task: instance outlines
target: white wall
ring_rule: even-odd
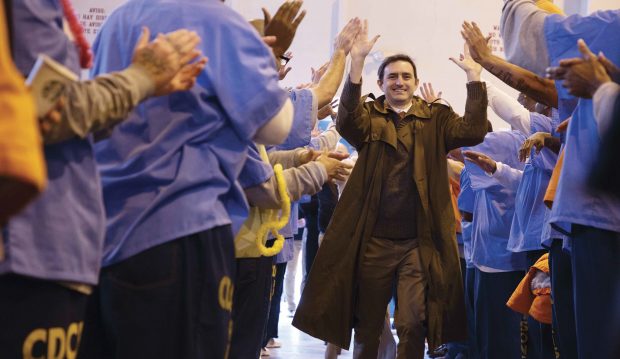
[[[494,32],[497,43],[496,53],[501,56],[501,41],[497,29],[503,0],[439,0],[427,1],[393,0],[376,1],[364,0],[306,0],[303,7],[307,12],[291,48],[294,58],[289,64],[293,69],[283,82],[283,86],[292,86],[309,81],[311,67],[317,67],[329,59],[333,39],[341,27],[353,16],[369,19],[371,35],[380,34],[381,38],[367,61],[364,77],[364,92],[381,93],[376,84],[376,70],[383,57],[398,52],[408,53],[417,63],[420,80],[433,83],[435,89],[443,91],[443,96],[459,114],[463,112],[466,97],[464,72],[447,59],[451,56],[458,56],[464,46],[459,31],[463,20],[475,20],[485,33]],[[227,4],[248,19],[262,18],[261,7],[266,7],[273,15],[282,0],[226,0]],[[620,0],[555,0],[556,5],[564,8],[571,7],[583,13],[599,9],[618,8]],[[107,13],[126,0],[73,0],[79,13],[88,13],[92,7],[103,7]],[[509,88],[489,74],[482,73],[485,78],[516,98],[516,92]],[[495,128],[508,128],[505,124],[490,112],[489,115]],[[94,34],[90,34],[88,38],[94,38]]]

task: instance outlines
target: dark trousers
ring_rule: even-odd
[[[479,359],[521,359],[520,325],[522,316],[506,306],[508,299],[523,278],[525,272],[519,271],[488,273],[476,269],[474,304],[475,308],[475,326],[476,344]]]
[[[424,343],[426,331],[425,325],[426,315],[426,279],[423,272],[417,240],[413,239],[405,240],[394,240],[371,237],[368,242],[363,257],[358,277],[354,324],[355,333],[353,357],[359,359],[377,359],[380,337],[383,328],[386,308],[392,296],[394,282],[397,281],[398,303],[395,314],[395,325],[399,339],[396,356],[400,359],[419,359],[424,358]]]
[[[102,270],[99,289],[91,298],[87,320],[85,326],[84,342],[80,352],[80,358],[110,357],[118,359],[129,358],[223,358],[228,355],[230,336],[232,330],[231,313],[233,297],[233,282],[235,269],[233,236],[230,226],[222,226],[174,240],[147,250]]]
[[[539,322],[529,315],[527,321],[527,346],[522,348],[527,350],[527,359],[554,359],[555,357],[554,344],[552,334],[552,329],[551,325],[542,323]],[[527,251],[528,266],[533,266],[538,259],[548,251],[546,250]]]
[[[590,227],[574,225],[573,229],[571,257],[572,262],[573,284],[578,358],[611,358],[611,353],[618,344],[620,338],[614,337],[618,332],[618,322],[613,317],[620,305],[620,300],[617,296],[617,290],[620,286],[620,233],[612,232]]]
[[[445,358],[450,359],[457,358],[460,354],[460,358],[468,358],[469,350],[469,340],[465,341],[457,342],[452,342],[447,344],[448,352]],[[462,278],[463,282],[463,286],[465,289],[467,285],[466,270],[466,263],[464,258],[460,258],[460,262]],[[471,320],[468,301],[465,295],[466,306],[465,304],[468,325],[471,321]],[[468,330],[470,329],[468,326]]]
[[[266,329],[263,336],[263,347],[266,346],[268,341],[273,338],[278,338],[278,330],[280,311],[280,306],[283,289],[284,277],[286,270],[287,262],[281,263],[275,265],[275,275],[273,287],[273,295],[271,296],[271,300],[268,319]]]
[[[12,274],[0,275],[0,357],[8,359],[27,358],[76,358],[83,329],[83,325],[86,309],[87,295],[72,290],[51,281],[40,280]]]
[[[259,358],[269,311],[271,289],[272,285],[273,257],[260,257],[258,258],[241,258],[236,260],[236,275],[232,317],[233,321],[233,332],[231,342],[230,359]]]
[[[561,359],[577,359],[577,341],[575,329],[573,292],[572,275],[572,268],[570,254],[562,250],[562,239],[554,239],[550,250],[549,261],[551,277],[553,308],[553,325],[557,339],[556,343]]]
[[[319,245],[318,203],[317,195],[311,197],[311,202],[300,204],[306,223],[306,229],[307,233],[305,242],[302,251],[304,254],[304,271],[303,282],[305,283],[309,274],[315,257],[318,251]]]
[[[468,357],[473,359],[478,358],[478,353],[476,345],[475,326],[476,319],[475,318],[475,288],[476,268],[466,268],[466,276],[464,289],[464,293],[466,304],[467,323],[468,333],[468,345],[469,349],[468,353]]]

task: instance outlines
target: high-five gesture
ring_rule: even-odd
[[[278,9],[272,18],[270,14],[265,8],[262,8],[264,16],[264,36],[276,36],[275,42],[272,46],[275,55],[278,59],[287,51],[291,44],[295,35],[297,29],[306,14],[306,10],[300,11],[303,1],[301,0],[285,1]]]
[[[375,35],[372,39],[368,40],[368,21],[364,20],[361,26],[361,28],[354,41],[353,45],[351,49],[351,54],[352,60],[363,60],[369,53],[380,36],[381,35]]]
[[[351,63],[350,78],[353,83],[360,83],[365,59],[368,54],[369,54],[380,35],[376,35],[371,39],[368,38],[368,21],[364,20],[358,33],[355,39],[350,52],[351,56]]]
[[[491,37],[489,36],[485,38],[477,24],[474,22],[470,23],[465,21],[462,26],[461,34],[469,48],[470,54],[473,60],[479,63],[484,59],[492,55],[491,49],[489,47],[488,43]]]
[[[360,19],[356,17],[350,20],[339,33],[334,42],[334,46],[335,50],[343,50],[346,56],[350,52],[354,42],[356,38],[362,27],[362,23]]]
[[[471,56],[469,47],[467,43],[465,43],[463,53],[460,55],[458,60],[452,57],[448,58],[467,73],[468,81],[480,81],[480,75],[482,70],[482,66],[474,60]]]

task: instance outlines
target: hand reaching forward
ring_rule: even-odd
[[[466,160],[474,163],[484,171],[493,174],[497,169],[497,164],[493,159],[486,155],[482,153],[474,151],[463,151],[463,154]]]
[[[343,50],[346,56],[351,50],[351,49],[358,34],[362,27],[362,23],[360,19],[356,17],[350,20],[344,27],[337,36],[334,41],[334,46],[335,50]]]
[[[474,60],[471,56],[470,50],[467,41],[464,45],[464,49],[458,60],[452,57],[448,58],[463,70],[465,71],[467,75],[468,81],[479,81],[482,70],[482,66]]]
[[[329,180],[345,180],[349,176],[351,168],[354,167],[350,164],[345,163],[338,159],[332,158],[330,154],[326,153],[322,153],[316,160],[318,162],[324,165],[326,169],[328,176]]]
[[[548,137],[552,137],[550,133],[541,132],[537,132],[524,141],[519,151],[519,160],[524,163],[530,155],[532,147],[536,147],[536,154],[539,154],[541,150],[545,147],[545,142]]]
[[[480,63],[486,58],[492,56],[492,52],[488,45],[491,35],[485,38],[478,26],[475,22],[470,23],[466,21],[462,24],[461,34],[465,41],[470,53],[471,57],[475,62]]]
[[[583,40],[579,38],[578,43],[578,48],[582,55],[582,58],[565,59],[560,62],[560,66],[547,69],[547,77],[558,80],[563,80],[562,86],[567,89],[569,93],[575,96],[585,98],[591,98],[599,87],[604,83],[612,80],[607,72],[606,68],[596,55],[592,53]]]
[[[303,1],[299,0],[285,1],[278,9],[272,18],[266,8],[262,8],[264,16],[264,36],[276,36],[275,42],[272,46],[275,56],[279,59],[289,48],[295,36],[297,29],[304,18],[306,14],[305,10],[300,12]]]

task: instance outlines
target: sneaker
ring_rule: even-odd
[[[268,342],[266,346],[266,348],[279,348],[282,346],[281,342],[275,339],[276,338],[271,338]]]
[[[263,357],[270,356],[269,348],[268,350],[265,346],[265,348],[261,348],[261,352],[260,356]]]

